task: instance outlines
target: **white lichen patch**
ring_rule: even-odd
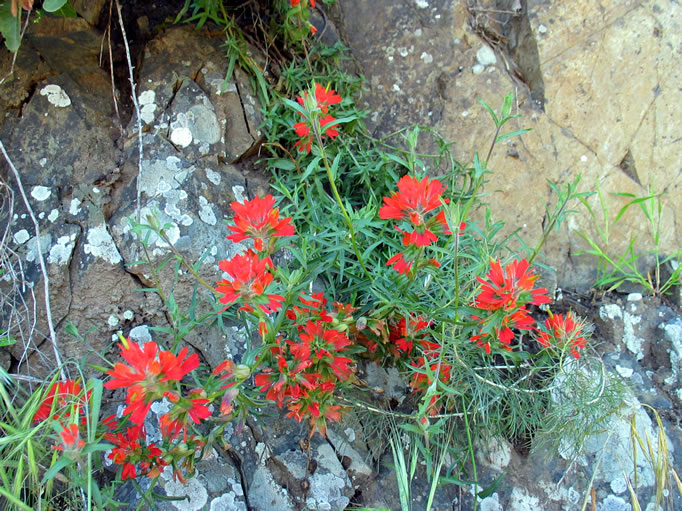
[[[107,322],[109,326],[113,328],[117,326],[120,322],[120,320],[115,314],[111,314],[108,319]]]
[[[148,90],[141,93],[138,99],[139,104],[140,108],[140,116],[143,122],[149,124],[154,121],[155,117],[155,112],[157,107],[155,103],[155,92],[152,90]]]
[[[155,197],[161,195],[165,197],[172,190],[178,189],[193,170],[192,167],[183,170],[181,166],[181,160],[174,156],[170,156],[164,160],[143,160],[142,165],[142,174],[140,180],[140,185],[141,191],[150,197]]]
[[[209,225],[216,225],[217,221],[215,214],[211,206],[208,202],[206,198],[202,196],[200,199],[200,206],[201,206],[199,214],[201,220],[205,223]]]
[[[69,215],[70,214],[74,216],[78,214],[81,210],[80,206],[81,202],[79,198],[75,197],[71,200],[69,211]]]
[[[221,177],[220,173],[216,172],[209,168],[204,168],[208,180],[212,182],[215,185],[219,185],[221,182]]]
[[[624,336],[623,340],[629,351],[636,355],[637,360],[644,358],[644,354],[642,351],[642,347],[644,340],[635,334],[635,326],[641,322],[641,317],[633,315],[627,312],[623,312]]]
[[[134,314],[132,310],[125,310],[123,314],[123,318],[128,321],[132,320],[134,318]]]
[[[49,264],[64,265],[70,261],[75,244],[76,234],[72,234],[59,237],[56,243],[50,249],[47,261]]]
[[[421,9],[428,8],[429,6],[428,2],[425,0],[415,0],[417,7]]]
[[[30,239],[30,235],[28,231],[25,229],[21,229],[15,233],[13,237],[14,241],[17,245],[21,245],[23,244]]]
[[[183,500],[179,500],[171,501],[174,507],[182,511],[197,511],[203,509],[208,501],[208,491],[195,476],[188,480],[184,484],[172,480],[165,482],[164,489],[167,495],[171,497],[183,497]],[[198,476],[198,471],[194,473]]]
[[[426,52],[422,52],[420,59],[424,61],[424,63],[429,64],[433,62],[433,60],[434,60],[432,55]]]
[[[245,194],[245,190],[244,186],[236,185],[232,187],[232,191],[236,201],[242,203],[246,200],[247,200],[247,196]]]
[[[67,107],[71,105],[71,101],[69,97],[63,89],[59,85],[51,84],[47,85],[41,89],[40,94],[47,97],[48,102],[52,104],[56,107],[61,108]]]
[[[493,50],[489,46],[484,45],[477,51],[476,55],[476,59],[480,65],[485,67],[496,64],[497,60],[496,56]]]
[[[170,137],[173,144],[183,148],[187,147],[191,144],[193,139],[192,134],[189,128],[185,127],[180,127],[172,130]]]
[[[34,199],[38,201],[43,201],[49,198],[51,194],[51,189],[47,187],[43,186],[36,186],[31,190],[31,194]]]
[[[52,238],[51,234],[47,233],[40,236],[40,242],[38,243],[38,237],[32,237],[27,243],[27,247],[26,260],[29,262],[33,262],[38,260],[38,245],[40,245],[40,249],[41,253],[45,254],[52,243]]]
[[[101,224],[90,229],[87,234],[87,241],[84,245],[84,252],[94,257],[103,259],[111,264],[117,264],[121,262],[122,258],[114,242],[105,225]]]

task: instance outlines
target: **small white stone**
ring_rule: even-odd
[[[398,84],[396,83],[397,84],[393,84],[393,91],[399,92],[401,90]]]
[[[476,58],[479,64],[485,67],[487,66],[496,64],[497,60],[496,56],[493,50],[489,47],[484,45],[478,50],[476,54]]]
[[[581,162],[585,163],[586,161],[587,163],[588,159],[586,155],[582,155],[580,158]]]
[[[479,64],[475,64],[472,68],[472,70],[473,74],[477,75],[481,74],[484,70],[485,68],[483,65]]]
[[[129,321],[133,319],[134,315],[133,311],[131,310],[125,310],[123,314],[124,319]]]
[[[627,297],[627,301],[641,301],[643,298],[642,294],[638,293],[629,293]]]
[[[43,157],[39,160],[39,164],[43,167],[46,165],[47,161],[47,159]]]
[[[547,28],[544,24],[540,24],[537,29],[538,33],[543,34],[547,33],[548,29]]]
[[[429,5],[427,1],[425,0],[416,0],[415,2],[418,8],[422,9],[427,8],[428,8]]]
[[[120,320],[119,319],[116,315],[112,314],[113,315],[110,315],[108,319],[108,323],[110,327],[115,327],[119,324]]]
[[[433,62],[433,56],[430,54],[426,52],[423,52],[420,57],[426,64],[428,64]]]
[[[414,31],[414,35],[417,37],[421,37],[423,33],[422,29],[420,28],[419,28]]]
[[[51,194],[50,188],[43,186],[35,186],[31,191],[31,196],[38,201],[43,201],[49,198]]]

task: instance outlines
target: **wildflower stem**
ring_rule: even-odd
[[[165,242],[167,243],[171,250],[175,255],[187,269],[197,280],[201,284],[213,293],[214,295],[218,296],[222,295],[215,288],[207,283],[198,273],[186,260],[182,254],[178,251],[170,241],[163,230],[159,230],[158,233]]]
[[[367,277],[371,283],[374,279],[368,271],[361,256],[357,246],[354,227],[346,209],[342,201],[334,180],[329,162],[324,149],[319,131],[319,122],[313,122],[315,135],[325,168],[327,175],[334,197],[342,212],[348,226],[351,239],[352,246],[357,259],[366,277]]]

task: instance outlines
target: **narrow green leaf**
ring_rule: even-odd
[[[14,53],[19,49],[21,42],[21,30],[19,17],[12,16],[11,11],[11,1],[6,1],[0,5],[0,31],[5,39],[5,44],[9,51]]]
[[[67,0],[45,0],[43,3],[43,9],[48,12],[55,12],[62,8],[67,2]]]

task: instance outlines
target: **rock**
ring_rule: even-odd
[[[306,453],[299,450],[290,450],[271,458],[267,464],[275,480],[283,487],[287,488],[291,494],[302,504],[311,509],[343,511],[347,507],[354,492],[349,478],[330,445],[325,442],[313,448],[311,469],[306,473],[308,465]]]
[[[356,432],[351,428],[347,428],[341,433],[337,434],[332,427],[328,431],[329,440],[334,447],[338,457],[341,461],[355,489],[363,488],[374,475],[372,469],[366,462],[369,457],[366,448],[362,449],[362,453],[358,450],[360,442],[356,438]]]
[[[87,21],[90,25],[95,26],[97,25],[102,15],[104,7],[108,5],[107,0],[71,0],[71,4],[79,15]]]
[[[545,206],[553,207],[557,199],[545,181],[549,179],[564,186],[582,174],[580,190],[593,191],[597,180],[604,194],[609,196],[611,220],[629,199],[608,194],[619,191],[644,196],[652,185],[659,192],[663,183],[672,193],[662,197],[660,252],[674,253],[678,248],[679,209],[676,202],[682,182],[674,125],[680,114],[677,88],[682,71],[675,63],[679,58],[676,20],[682,16],[682,6],[670,2],[661,7],[646,3],[631,5],[614,0],[599,4],[585,0],[574,2],[519,2],[520,10],[511,9],[514,0],[465,2],[450,0],[431,0],[421,9],[417,2],[347,0],[340,5],[341,17],[339,25],[369,83],[369,93],[364,97],[371,112],[368,126],[380,135],[417,123],[433,126],[449,141],[456,141],[454,156],[459,161],[470,162],[475,151],[484,158],[495,127],[477,100],[482,98],[496,110],[510,90],[517,92],[513,112],[524,116],[509,122],[507,129],[533,128],[530,133],[501,142],[487,166],[493,170],[489,204],[495,218],[506,220],[505,234],[520,227],[520,234],[532,245],[541,238]],[[560,232],[553,232],[543,250],[544,262],[557,269],[558,284],[564,288],[588,288],[594,280],[594,259],[575,255],[588,247],[573,231],[579,231],[597,239],[596,224],[603,222],[599,215],[593,220],[583,209],[581,214],[570,216]],[[609,250],[616,255],[625,253],[632,236],[641,253],[653,248],[653,241],[642,212],[632,208],[610,229]],[[477,56],[483,45],[494,46],[499,64],[485,68]],[[587,200],[598,211],[596,195]],[[635,41],[623,51],[622,40]],[[424,53],[434,56],[431,62],[419,57]],[[365,29],[370,18],[373,30]],[[481,222],[482,213],[473,218]]]
[[[237,69],[232,80],[225,83],[225,75],[227,64],[220,42],[204,37],[200,32],[188,27],[173,27],[151,41],[144,54],[144,61],[138,93],[144,123],[153,127],[154,133],[162,133],[181,149],[192,148],[184,153],[188,158],[209,155],[233,162],[250,149],[260,134],[257,129],[261,121],[258,105],[246,75]]]
[[[598,511],[631,511],[632,507],[624,500],[622,498],[611,495],[608,495],[602,502],[598,507]]]
[[[512,446],[505,439],[499,438],[490,438],[487,442],[480,446],[476,451],[476,459],[484,466],[495,471],[501,472],[508,466],[511,460],[512,450]]]

